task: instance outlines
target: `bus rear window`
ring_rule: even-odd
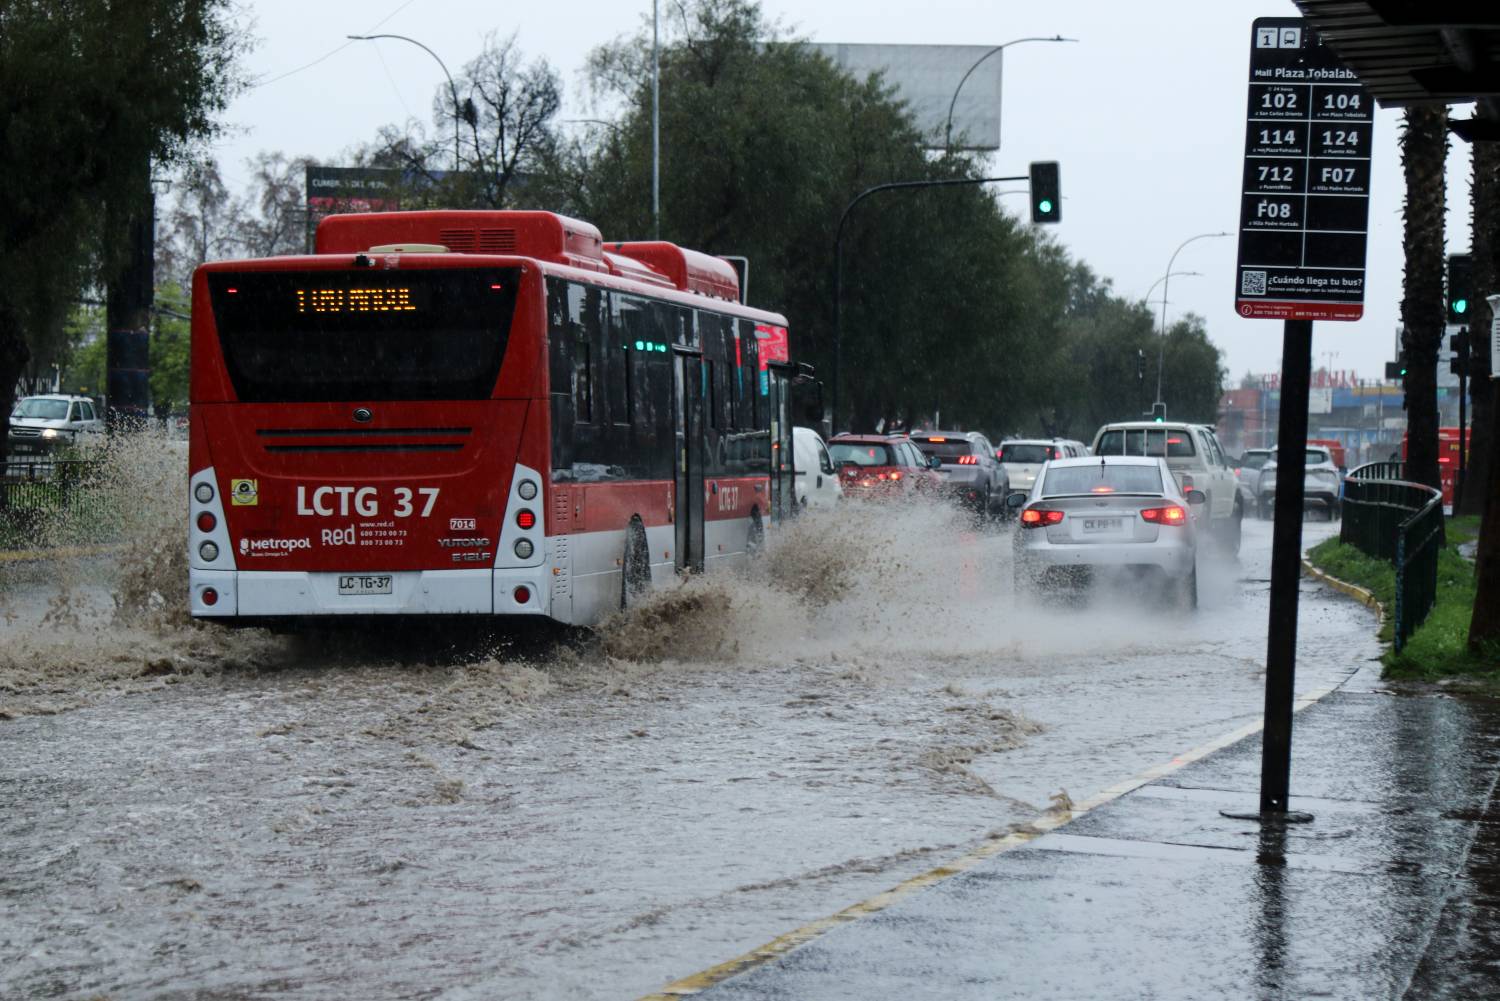
[[[382,400],[482,399],[491,396],[503,359],[515,305],[519,272],[514,269],[255,272],[209,274],[208,284],[224,359],[238,399],[243,402],[324,402]]]

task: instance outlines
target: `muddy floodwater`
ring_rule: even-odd
[[[1198,612],[1163,610],[1147,595],[1100,595],[1090,602],[1018,602],[1012,593],[1009,529],[976,530],[946,508],[848,509],[797,524],[749,571],[677,587],[594,634],[532,635],[517,643],[455,649],[437,634],[349,635],[307,640],[195,627],[181,617],[180,511],[148,502],[108,555],[0,566],[0,998],[635,998],[961,855],[1069,800],[1079,800],[1256,718],[1261,710],[1270,527],[1247,521],[1240,559],[1203,558]],[[1336,685],[1378,653],[1370,612],[1313,584],[1303,584],[1297,689]],[[1309,522],[1308,543],[1333,529]]]

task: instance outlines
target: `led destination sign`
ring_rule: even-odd
[[[360,288],[296,288],[294,294],[298,313],[358,313],[381,312],[415,312],[417,308],[412,299],[412,290],[408,287],[364,287]]]

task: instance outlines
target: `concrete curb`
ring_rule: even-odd
[[[1385,616],[1385,609],[1372,592],[1355,584],[1337,578],[1315,566],[1304,552],[1301,564],[1306,574],[1343,593],[1376,612],[1383,620]]]

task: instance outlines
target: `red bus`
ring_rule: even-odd
[[[1459,451],[1463,449],[1466,469],[1471,456],[1470,451],[1472,428],[1465,428],[1461,446],[1459,427],[1438,427],[1438,458],[1440,483],[1444,506],[1450,509],[1454,503],[1459,463]],[[1409,431],[1402,438],[1401,458],[1404,462],[1407,458]]]
[[[592,624],[679,571],[711,571],[741,563],[760,541],[781,481],[769,477],[772,450],[789,449],[790,425],[783,417],[771,441],[777,382],[759,362],[758,340],[785,337],[785,318],[739,304],[736,273],[726,261],[664,242],[606,244],[591,224],[544,212],[433,211],[337,215],[319,222],[315,255],[208,263],[194,273],[191,363],[189,581],[193,616],[226,624],[279,625],[341,616],[412,615],[538,616],[575,624]]]

